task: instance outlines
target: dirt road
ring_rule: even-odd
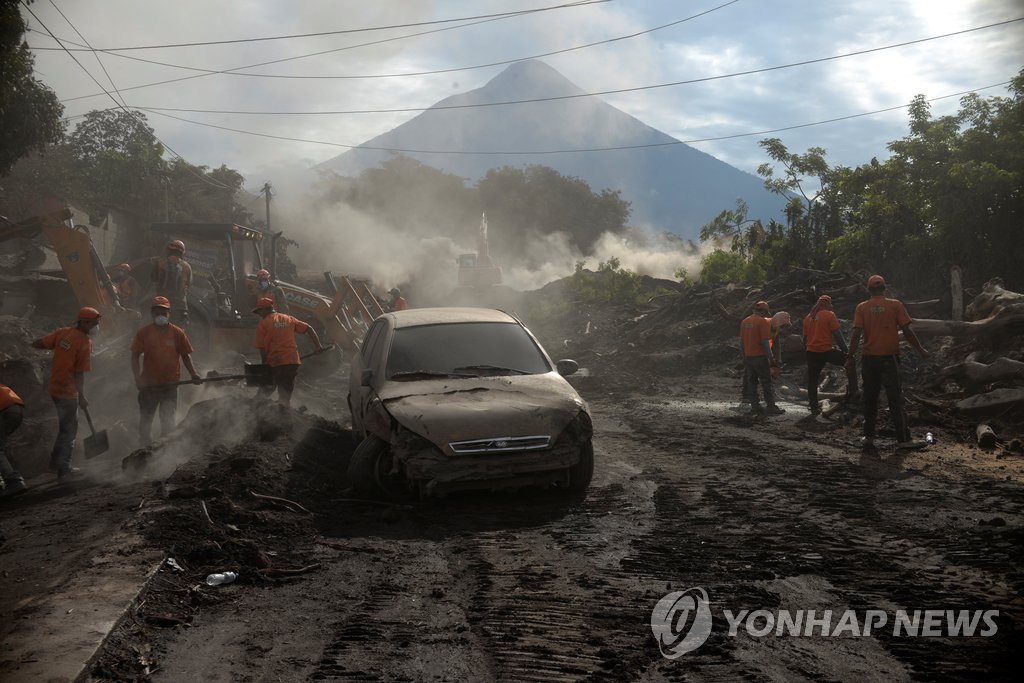
[[[729,408],[733,387],[659,388],[656,392],[626,390],[586,377],[575,380],[595,413],[597,472],[585,501],[541,493],[457,496],[425,506],[389,507],[348,499],[340,491],[349,442],[294,450],[279,493],[311,511],[281,510],[274,514],[289,521],[260,540],[274,560],[318,569],[296,577],[247,580],[212,588],[162,569],[149,597],[178,604],[177,618],[165,618],[161,627],[122,629],[93,670],[98,678],[115,677],[144,659],[154,680],[573,680],[588,679],[701,680],[774,679],[855,680],[1015,679],[1024,641],[1024,538],[1024,464],[946,444],[898,457],[882,447],[879,457],[860,453],[854,433],[802,422],[798,406],[772,421],[751,422]],[[884,610],[889,623],[867,635],[752,636],[745,622],[731,636],[725,611],[833,610],[833,628],[845,610]],[[674,660],[662,656],[651,629],[651,611],[664,594],[698,587],[708,592],[713,623],[706,643]],[[998,610],[996,634],[968,637],[892,635],[896,610]],[[209,510],[215,523],[236,518],[238,504],[216,506],[214,497]],[[272,449],[244,455],[249,460],[275,459]],[[255,479],[268,487],[275,477],[272,466]],[[242,450],[222,462],[238,463]]]

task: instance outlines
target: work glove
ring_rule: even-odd
[[[192,383],[195,385],[200,385],[203,383],[203,379],[198,375],[193,375],[192,378]]]
[[[780,376],[780,367],[776,365],[771,367],[771,377],[777,380]]]

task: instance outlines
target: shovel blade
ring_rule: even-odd
[[[109,443],[107,430],[103,430],[95,433],[91,436],[85,438],[83,442],[85,459],[90,459],[109,451]]]

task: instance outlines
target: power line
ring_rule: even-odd
[[[581,45],[522,57],[474,65],[414,72],[323,76],[270,74],[262,73],[241,73],[240,70],[325,54],[318,52],[227,70],[208,69],[146,59],[118,54],[109,50],[96,50],[113,56],[138,62],[202,73],[206,75],[220,74],[234,76],[277,79],[314,79],[351,80],[434,75],[480,69],[509,64],[532,59],[538,59],[634,38],[678,25],[706,15],[734,4],[740,0],[729,0],[729,2],[690,16],[641,31]],[[364,44],[339,49],[348,49],[365,46]],[[164,84],[175,81],[163,81],[158,84]],[[53,48],[31,48],[35,49],[55,49]],[[474,25],[467,24],[456,28]]]
[[[769,134],[810,127],[874,115],[905,108],[907,103],[896,106],[817,121],[758,131],[711,137],[666,141],[668,142],[607,147],[524,151],[520,150],[494,151],[442,150],[429,150],[345,144],[327,141],[297,138],[257,132],[200,122],[145,108],[140,109],[175,120],[205,127],[259,137],[278,140],[328,146],[341,148],[416,154],[475,156],[514,156],[588,153],[666,147],[684,144],[718,141]],[[927,99],[926,102],[933,102],[1010,84],[1010,80],[974,89]]]
[[[516,17],[562,9],[607,3],[614,0],[577,0],[579,1],[532,9],[429,21],[399,24],[298,34],[268,36],[264,37],[156,45],[115,47],[97,49],[102,52],[113,52],[223,45],[329,36],[361,33],[404,28],[410,28],[482,19],[505,18]],[[60,49],[58,48],[38,48],[42,49]],[[87,50],[94,50],[90,46]]]
[[[83,64],[72,53],[68,52],[73,61],[82,69],[97,86],[104,90],[105,94],[113,101],[117,108],[122,110],[126,113],[138,124],[142,123],[134,112],[121,103],[107,91]],[[187,161],[152,132],[154,138],[173,155],[185,162],[186,168],[204,182],[218,188],[228,190],[234,189],[196,173]],[[56,40],[54,35],[31,9],[26,2],[22,1],[22,5],[29,14]],[[70,21],[65,18],[71,26]]]
[[[272,60],[216,71],[212,71],[129,87],[122,90],[134,90],[181,82],[218,74],[234,75],[240,70],[253,68],[292,61],[365,47],[403,40],[410,38],[453,30],[501,20],[509,17],[499,17],[492,19],[485,19],[468,23],[383,39],[300,55]],[[62,103],[102,96],[103,92],[63,99]],[[133,58],[126,55],[117,55],[127,59],[145,62],[152,61],[138,58]]]
[[[565,95],[492,102],[381,109],[338,110],[326,111],[271,111],[200,109],[165,107],[137,107],[146,111],[163,112],[280,116],[295,115],[338,115],[404,113],[479,108],[565,100],[627,93],[714,81],[792,68],[868,54],[946,38],[1023,21],[1024,16],[995,23],[954,32],[826,57],[714,76],[650,85]]]

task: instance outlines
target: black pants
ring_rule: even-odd
[[[745,396],[750,400],[752,408],[757,409],[759,404],[758,393],[758,383],[762,386],[766,404],[773,407],[776,403],[773,391],[770,363],[768,356],[763,356],[749,356],[744,358],[744,380]]]
[[[864,436],[874,437],[876,425],[880,391],[884,386],[886,393],[891,417],[893,421],[898,441],[910,441],[910,434],[904,409],[899,366],[899,357],[894,355],[888,356],[862,356],[862,367],[864,422]]]
[[[827,363],[843,367],[846,358],[845,354],[837,349],[832,349],[826,352],[806,352],[806,359],[808,374],[808,397],[811,413],[817,413],[820,409],[817,396],[821,373]]]
[[[270,393],[275,387],[278,392],[278,400],[286,405],[290,405],[290,402],[299,368],[298,364],[285,365],[275,366],[271,368],[271,375],[274,386],[266,393]]]
[[[139,438],[141,446],[148,446],[151,442],[152,423],[157,412],[159,410],[162,437],[170,435],[175,428],[178,391],[176,387],[163,388],[144,388],[139,390],[138,399],[140,411]]]

